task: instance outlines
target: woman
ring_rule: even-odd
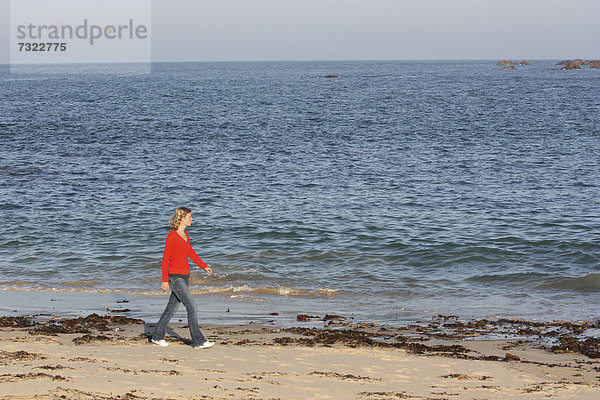
[[[214,343],[207,341],[199,329],[197,317],[197,306],[193,299],[189,290],[190,270],[188,257],[211,275],[213,271],[199,257],[191,247],[186,229],[192,222],[191,210],[184,207],[179,207],[175,211],[169,223],[172,230],[167,237],[162,262],[162,282],[161,289],[166,293],[170,287],[172,291],[167,305],[157,325],[151,341],[160,346],[168,346],[168,343],[164,340],[165,330],[168,324],[181,302],[186,306],[188,322],[193,348],[207,348],[212,347]]]

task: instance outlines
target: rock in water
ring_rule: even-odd
[[[577,70],[581,69],[579,65],[582,65],[575,62],[570,62],[572,63],[567,64],[560,69],[563,70]]]
[[[513,62],[509,59],[505,59],[500,61],[499,62],[495,64],[498,65],[512,65],[515,63]]]

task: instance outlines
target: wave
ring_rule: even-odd
[[[552,289],[557,289],[578,291],[585,292],[593,292],[600,291],[600,273],[594,272],[589,272],[586,276],[574,278],[568,278],[558,279],[553,282],[539,285],[538,288],[543,289],[549,288]]]
[[[191,290],[191,294],[227,294],[233,297],[241,297],[247,293],[262,295],[266,295],[290,297],[304,297],[308,298],[329,297],[337,295],[339,291],[335,289],[306,289],[278,286],[280,287],[265,287],[267,286],[252,287],[245,284],[238,286],[216,287],[195,288]]]
[[[61,285],[72,287],[84,287],[95,286],[101,284],[101,282],[96,280],[84,280],[80,281],[74,281],[62,282]]]
[[[488,274],[473,276],[465,279],[466,281],[484,283],[502,283],[521,282],[525,282],[533,280],[538,280],[546,278],[550,275],[542,273],[513,273],[511,274]]]
[[[290,297],[316,298],[331,297],[336,296],[340,290],[326,288],[318,289],[310,289],[286,287],[281,286],[277,287],[272,287],[260,286],[254,287],[244,284],[237,286],[216,286],[192,287],[190,291],[193,295],[225,295],[231,297],[243,297],[247,294]],[[37,284],[20,281],[0,284],[0,290],[9,291],[30,291],[63,292],[100,293],[107,293],[137,295],[155,295],[163,293],[158,289],[142,289],[138,288],[130,289],[121,288],[117,289],[110,289],[89,287],[94,282],[69,282],[62,284],[65,286],[80,286],[78,287],[42,287]]]

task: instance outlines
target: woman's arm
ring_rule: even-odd
[[[200,258],[192,248],[190,243],[189,249],[188,256],[200,267],[205,270],[208,274],[208,275],[212,275],[212,269],[203,261]]]
[[[165,247],[163,254],[162,263],[162,281],[163,285],[161,287],[164,287],[164,283],[167,283],[167,289],[162,288],[165,291],[168,290],[168,285],[169,265],[171,256],[174,250],[173,239],[172,235],[170,233],[167,237]]]

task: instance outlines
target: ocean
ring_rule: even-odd
[[[192,267],[193,295],[211,311],[200,317],[203,322],[221,321],[236,309],[259,310],[264,314],[337,313],[363,321],[398,324],[439,314],[471,318],[507,317],[546,320],[592,320],[600,317],[600,70],[559,71],[553,61],[543,60],[505,72],[491,60],[471,61],[412,61],[155,63],[150,74],[138,73],[129,65],[59,65],[44,69],[33,66],[11,74],[7,65],[0,67],[0,268],[1,314],[68,311],[57,306],[56,299],[108,296],[113,303],[128,303],[130,315],[158,320],[167,298],[160,295],[161,258],[171,213],[178,205],[192,208],[194,220],[188,230],[193,248],[215,271],[212,277]],[[55,303],[34,299],[47,292]],[[340,78],[319,78],[332,73]]]

